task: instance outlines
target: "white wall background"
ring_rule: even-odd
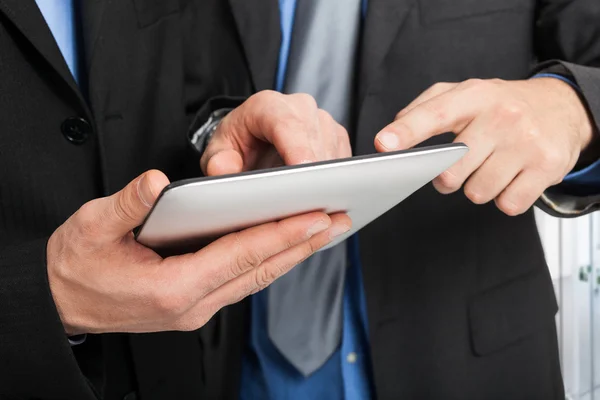
[[[539,229],[560,307],[557,317],[557,326],[565,384],[568,398],[575,400],[600,400],[600,285],[598,281],[600,274],[600,214],[567,220],[556,219],[536,210],[536,215]]]

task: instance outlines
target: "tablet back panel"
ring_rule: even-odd
[[[297,167],[289,167],[217,178],[204,178],[172,184],[164,190],[137,236],[139,242],[164,254],[174,254],[197,250],[214,240],[226,234],[263,223],[275,221],[291,216],[318,210],[330,213],[347,212],[353,222],[353,229],[330,245],[330,247],[344,240],[392,208],[454,164],[469,150],[462,143],[427,148],[313,164]]]

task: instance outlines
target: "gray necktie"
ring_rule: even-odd
[[[268,333],[274,345],[289,362],[305,376],[309,376],[323,365],[336,350],[341,341],[343,321],[343,295],[347,262],[346,243],[318,253],[275,282],[268,290]],[[285,87],[285,93],[308,93],[314,96],[320,107],[326,110],[341,124],[347,126],[352,99],[355,62],[361,15],[361,0],[298,0],[295,19]]]

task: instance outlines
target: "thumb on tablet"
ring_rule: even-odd
[[[105,210],[97,209],[97,216],[89,216],[97,221],[100,226],[99,232],[108,235],[109,238],[119,238],[124,236],[142,223],[155,202],[161,191],[169,184],[169,179],[161,172],[154,169],[143,174],[127,185],[124,189],[109,197],[103,199],[99,199],[98,204]]]

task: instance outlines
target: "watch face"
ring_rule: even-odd
[[[201,153],[203,153],[208,143],[217,129],[220,123],[225,117],[229,113],[234,109],[232,108],[224,108],[212,112],[207,121],[194,133],[190,139],[190,141],[195,148]]]

